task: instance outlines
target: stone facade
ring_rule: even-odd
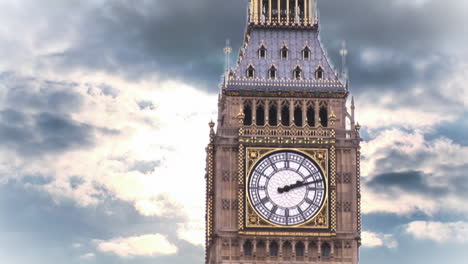
[[[358,263],[360,240],[360,177],[359,127],[354,120],[354,101],[351,102],[351,111],[347,110],[348,91],[347,86],[332,69],[320,45],[317,23],[310,23],[314,19],[305,19],[302,25],[296,23],[287,27],[265,23],[250,11],[246,40],[237,67],[230,71],[222,88],[218,103],[219,110],[216,130],[214,122],[210,123],[210,142],[207,148],[206,188],[207,192],[206,233],[206,263],[212,264],[265,263]],[[247,150],[251,148],[321,150],[327,153],[326,173],[328,182],[327,189],[326,224],[322,229],[312,226],[309,230],[306,225],[293,228],[265,224],[266,228],[253,228],[247,224],[251,219],[247,209],[250,205],[247,196],[246,183],[248,163],[251,157]],[[248,76],[249,64],[266,72],[270,64],[279,59],[280,48],[286,42],[302,48],[302,41],[307,44],[312,52],[305,58],[298,57],[302,49],[292,47],[290,51],[296,53],[275,66],[279,73],[275,78]],[[295,4],[299,6],[315,6],[315,0],[280,1]],[[263,47],[261,43],[268,43],[267,49],[278,54],[270,57],[259,54],[258,49]],[[292,65],[300,64],[305,73],[298,78],[294,74]],[[260,5],[261,0],[251,0],[251,7]],[[323,76],[313,73],[319,66],[323,71]],[[260,43],[249,44],[252,39]],[[308,9],[307,14],[314,13]]]

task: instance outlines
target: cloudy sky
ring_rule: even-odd
[[[216,116],[218,85],[223,68],[222,48],[228,37],[236,51],[242,43],[245,24],[246,0],[40,0],[0,0],[0,262],[16,264],[44,263],[160,263],[203,263],[204,169],[204,148],[208,138],[208,122]],[[363,244],[360,257],[363,264],[466,263],[468,242],[468,104],[468,2],[457,0],[320,0],[321,38],[336,66],[340,64],[339,51],[342,41],[347,41],[352,92],[356,99],[358,120],[363,126]]]

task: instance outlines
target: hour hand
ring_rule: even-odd
[[[288,192],[293,189],[297,188],[311,184],[320,182],[323,180],[319,179],[321,180],[311,181],[313,182],[298,181],[294,184],[290,185],[286,185],[286,186],[282,188],[278,188],[278,192],[281,193]]]
[[[278,188],[278,192],[281,193],[288,192],[292,189],[302,186],[303,186],[304,182],[305,181],[297,181],[296,183],[291,185],[287,185],[282,188]]]

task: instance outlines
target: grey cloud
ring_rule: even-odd
[[[138,105],[141,110],[145,110],[146,109],[151,110],[155,110],[156,108],[156,106],[150,101],[140,101],[136,103],[138,104]]]
[[[422,172],[418,171],[408,171],[404,172],[396,172],[381,174],[376,176],[366,183],[367,186],[377,191],[382,192],[402,191],[420,193],[430,195],[436,195],[438,196],[443,194],[446,192],[445,188],[437,187],[431,187],[428,182],[429,177]]]
[[[113,199],[109,197],[102,199],[101,203],[93,207],[77,207],[72,202],[63,201],[59,204],[53,203],[49,196],[37,189],[24,187],[24,183],[12,180],[6,184],[0,184],[0,247],[2,251],[2,258],[10,260],[17,264],[42,263],[65,263],[80,264],[84,263],[80,256],[89,252],[96,252],[96,258],[85,262],[101,264],[128,263],[128,259],[102,254],[96,250],[95,239],[102,240],[108,240],[119,237],[127,237],[147,234],[162,233],[168,236],[172,243],[178,242],[179,254],[163,258],[132,258],[131,261],[142,264],[157,263],[161,264],[170,263],[202,263],[203,250],[177,239],[177,227],[174,223],[174,219],[166,219],[155,217],[144,217],[139,214],[131,203]],[[82,247],[76,249],[70,246],[78,242]],[[24,254],[25,250],[29,253]]]
[[[389,169],[386,170],[390,172],[383,173],[373,176],[370,180],[364,181],[365,186],[374,191],[381,193],[398,194],[402,192],[409,193],[416,193],[433,199],[435,197],[458,197],[463,200],[468,190],[468,184],[466,180],[468,168],[468,164],[453,166],[443,165],[441,164],[438,168],[437,175],[433,174],[426,174],[420,171],[413,171],[393,172]],[[388,162],[399,164],[399,160],[392,160]],[[420,158],[419,162],[424,162],[424,158]],[[417,163],[418,161],[414,160],[409,162]],[[406,165],[402,164],[401,167],[409,167]]]
[[[73,88],[77,86],[77,83],[71,82],[59,82],[46,80],[42,81],[32,77],[25,77],[12,73],[0,73],[0,86],[3,86],[6,91],[3,98],[0,97],[0,101],[3,105],[3,108],[10,107],[14,109],[20,109],[24,111],[30,110],[39,111],[46,111],[60,113],[68,113],[77,111],[81,108],[83,101],[81,95],[73,91]]]
[[[245,24],[247,1],[211,0],[187,1],[183,0],[161,1],[133,1],[127,0],[74,3],[76,2],[59,3],[53,0],[48,0],[49,8],[42,4],[36,7],[47,15],[51,27],[44,38],[46,42],[48,36],[52,39],[55,32],[74,31],[72,46],[64,51],[44,55],[39,58],[40,65],[53,65],[58,72],[84,68],[91,70],[103,71],[133,79],[143,78],[156,73],[163,79],[179,79],[196,84],[203,89],[216,92],[219,77],[223,70],[223,57],[222,50],[226,38],[231,38],[234,49],[233,60],[242,43]],[[339,51],[342,40],[347,40],[350,52],[349,65],[353,92],[363,92],[370,89],[395,89],[402,90],[417,82],[428,84],[439,76],[439,72],[451,72],[457,61],[450,61],[454,51],[466,42],[467,29],[463,27],[457,30],[455,26],[463,24],[466,7],[457,0],[439,1],[428,1],[419,7],[400,1],[386,1],[358,0],[354,1],[328,0],[319,2],[321,18],[322,38],[336,66],[340,64]],[[379,55],[390,54],[383,60],[369,66],[362,63],[361,54],[366,49],[374,49]],[[419,71],[415,68],[418,61],[432,57],[436,57],[425,70]],[[69,24],[60,23],[60,19],[74,13],[73,19]]]
[[[146,174],[150,173],[154,171],[157,166],[158,168],[161,164],[161,161],[136,161],[130,169],[130,171],[138,171],[144,174]]]
[[[70,186],[72,189],[77,189],[77,188],[87,182],[85,180],[83,177],[75,176],[73,176],[72,178],[71,176],[69,180]]]
[[[25,156],[35,156],[53,153],[60,153],[71,149],[88,147],[93,145],[95,129],[90,125],[78,123],[65,115],[60,115],[49,113],[41,113],[28,116],[23,113],[10,109],[0,111],[0,146],[6,147],[12,149]],[[13,117],[20,117],[13,122],[7,122]]]

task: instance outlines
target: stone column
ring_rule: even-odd
[[[272,21],[272,0],[269,0],[269,8],[268,12],[269,12],[268,22],[271,23]]]
[[[319,106],[320,102],[318,101],[317,100],[314,106],[315,110],[315,124],[317,127],[320,123],[319,110],[320,112],[320,104]]]
[[[291,100],[289,102],[290,109],[289,107],[290,113],[290,127],[293,123],[294,125],[294,102],[295,101]]]
[[[252,124],[255,125],[256,125],[256,121],[257,105],[257,101],[258,100],[254,99],[252,101]]]
[[[281,110],[282,108],[281,100],[278,100],[277,103],[277,115],[278,125],[281,124],[282,120]]]
[[[304,126],[308,123],[307,116],[307,104],[306,100],[303,100],[302,103],[302,108],[303,122],[303,126]]]

